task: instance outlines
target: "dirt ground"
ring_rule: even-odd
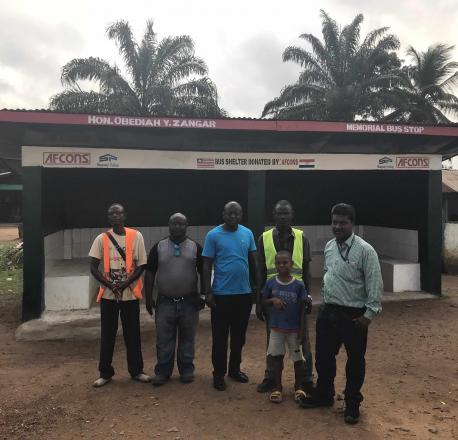
[[[18,228],[16,224],[1,224],[0,222],[0,244],[4,243],[8,243],[14,241],[18,239]]]
[[[111,439],[269,439],[278,438],[345,439],[458,439],[458,278],[445,276],[444,281],[444,295],[443,299],[385,304],[383,313],[370,327],[367,361],[367,371],[361,420],[357,426],[346,426],[343,421],[341,400],[331,409],[302,410],[292,401],[292,367],[288,364],[284,378],[286,399],[280,406],[268,403],[267,396],[256,393],[255,384],[262,378],[264,362],[264,331],[262,323],[251,319],[242,367],[250,376],[250,384],[229,383],[226,393],[212,389],[210,356],[211,336],[209,322],[201,322],[198,334],[195,383],[184,385],[175,378],[160,389],[134,382],[128,377],[122,340],[118,339],[114,363],[117,373],[112,383],[101,389],[94,389],[91,385],[97,374],[98,342],[47,342],[19,343],[14,340],[14,330],[19,323],[20,309],[19,299],[0,294],[0,439]],[[154,333],[145,333],[142,340],[146,371],[151,373],[155,355]],[[338,367],[337,390],[343,390],[345,353],[340,353]],[[311,320],[311,333],[314,341],[313,325],[317,315],[314,311]]]

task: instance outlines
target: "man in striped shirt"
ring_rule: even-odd
[[[322,303],[316,324],[316,367],[318,378],[316,389],[311,397],[303,398],[300,403],[305,409],[333,405],[335,392],[334,387],[334,380],[336,373],[336,356],[343,343],[347,353],[344,421],[351,424],[358,423],[360,403],[363,399],[361,391],[365,376],[365,357],[368,327],[374,317],[381,312],[381,297],[384,289],[378,257],[372,246],[354,234],[355,210],[351,205],[341,203],[332,207],[332,229],[335,237],[326,244],[324,252],[324,274],[322,292]]]

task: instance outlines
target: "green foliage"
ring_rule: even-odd
[[[54,110],[72,112],[108,113],[144,116],[156,115],[198,117],[213,117],[224,116],[226,112],[218,107],[216,87],[207,75],[208,69],[204,61],[194,54],[194,44],[190,36],[167,37],[159,41],[153,29],[153,22],[148,19],[141,43],[136,42],[128,22],[121,20],[107,27],[106,32],[109,39],[115,41],[124,62],[128,78],[123,77],[118,67],[102,59],[93,57],[73,59],[62,68],[61,80],[66,89],[50,99],[50,107]],[[83,91],[78,83],[85,80],[96,81],[100,87],[98,91]]]
[[[300,47],[290,46],[283,52],[283,61],[292,61],[301,65],[303,69],[296,83],[285,87],[279,96],[265,105],[262,115],[283,119],[334,120],[351,121],[358,117],[365,119],[381,119],[388,105],[384,92],[397,77],[392,72],[400,67],[400,62],[395,52],[399,47],[398,37],[388,33],[388,27],[372,30],[361,43],[360,30],[363,19],[363,14],[357,15],[351,23],[342,29],[327,13],[321,9],[323,42],[312,34],[305,33],[299,36],[309,45],[311,50],[307,50]]]
[[[22,247],[22,243],[16,244],[10,244],[0,245],[0,270],[7,270],[11,269],[22,268],[23,256]]]
[[[0,296],[17,296],[22,294],[22,278],[23,274],[22,269],[18,268],[5,270],[0,269]]]
[[[458,99],[452,92],[452,87],[458,84],[458,62],[451,61],[451,57],[454,46],[448,46],[441,44],[436,44],[429,47],[426,52],[418,52],[412,46],[408,49],[407,54],[413,63],[402,68],[399,73],[400,81],[390,90],[389,97],[391,101],[393,110],[384,118],[389,121],[434,123],[450,123],[451,121],[445,114],[458,116]]]

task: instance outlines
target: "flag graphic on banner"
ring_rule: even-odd
[[[214,168],[215,164],[215,162],[213,158],[197,158],[197,168]]]
[[[299,159],[299,168],[302,169],[306,169],[315,168],[315,159]]]

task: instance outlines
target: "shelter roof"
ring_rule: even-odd
[[[458,124],[443,125],[393,124],[363,121],[353,122],[318,121],[303,121],[239,118],[209,119],[201,118],[145,117],[120,115],[78,114],[63,113],[44,110],[6,110],[0,110],[0,157],[20,157],[18,147],[22,145],[99,147],[104,146],[120,148],[220,151],[284,152],[339,154],[441,154],[445,159],[458,154]]]
[[[445,193],[457,193],[458,191],[458,170],[443,170],[442,173],[442,192]]]

